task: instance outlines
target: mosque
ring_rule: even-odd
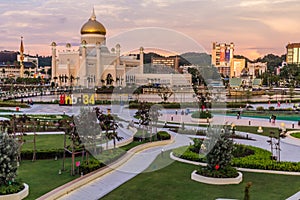
[[[52,81],[56,83],[57,86],[69,86],[73,85],[86,87],[117,86],[121,86],[123,87],[131,84],[144,85],[148,83],[170,85],[168,86],[188,87],[191,83],[191,74],[150,74],[144,73],[144,51],[143,47],[140,47],[138,55],[125,56],[120,54],[121,47],[119,43],[113,48],[110,51],[106,45],[106,29],[101,23],[97,21],[95,13],[93,8],[92,15],[85,24],[81,27],[81,39],[79,49],[75,51],[71,49],[71,44],[67,42],[65,50],[59,51],[57,49],[57,44],[54,42],[51,43],[52,55]]]

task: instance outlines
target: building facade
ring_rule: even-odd
[[[255,78],[261,75],[266,72],[267,68],[267,63],[257,62],[255,63],[248,63],[249,75],[253,77],[254,78]]]
[[[234,43],[227,44],[225,43],[218,43],[214,42],[212,45],[212,54],[211,59],[212,57],[212,62],[211,62],[213,66],[217,67],[218,71],[225,76],[231,76],[231,69],[233,61],[234,55]]]
[[[300,43],[290,43],[286,46],[287,52],[286,60],[287,64],[295,64],[299,65],[300,63]]]
[[[140,85],[140,84],[148,82],[151,75],[144,73],[144,48],[140,47],[138,55],[121,55],[121,45],[117,44],[110,51],[106,45],[106,29],[101,23],[96,20],[94,9],[91,16],[88,20],[82,27],[80,32],[81,34],[81,38],[80,45],[78,50],[73,50],[71,44],[67,43],[64,50],[60,51],[57,51],[57,44],[53,41],[51,45],[52,55],[52,81],[56,83],[59,86],[70,86],[74,85],[86,87],[117,86],[124,86],[132,84]],[[155,78],[163,80],[166,76],[163,74],[155,74]],[[189,75],[188,80],[186,84],[191,82],[191,75]],[[173,78],[177,76],[182,77],[180,74],[174,74]],[[174,81],[165,81],[171,83]]]
[[[174,71],[178,71],[179,63],[179,57],[175,56],[177,57],[152,57],[151,60],[151,64],[155,66],[164,66],[172,68]]]
[[[233,58],[232,61],[230,68],[230,77],[240,77],[243,69],[246,67],[246,61],[245,59],[241,59]]]

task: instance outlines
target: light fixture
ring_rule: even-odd
[[[260,125],[257,131],[259,133],[263,133],[263,130],[261,126]]]

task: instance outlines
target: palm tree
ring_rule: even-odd
[[[69,79],[70,79],[71,87],[75,78],[72,74]]]
[[[80,78],[80,77],[77,76],[75,79],[76,80],[76,84],[78,87],[78,82]]]
[[[58,78],[56,75],[53,79],[54,79],[55,82],[55,84]]]
[[[115,121],[114,118],[111,122],[111,124],[110,128],[112,131],[111,135],[110,133],[109,135],[109,139],[112,139],[113,140],[114,148],[115,150],[116,144],[116,140],[119,141],[125,138],[118,136],[118,133],[115,131],[118,129],[118,125]]]
[[[5,76],[5,72],[6,74],[5,68],[2,68],[2,73],[4,78]]]
[[[27,69],[24,73],[27,77],[27,79],[30,75],[30,73]]]

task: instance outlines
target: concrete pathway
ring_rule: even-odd
[[[154,160],[159,154],[162,154],[162,149],[167,150],[190,144],[190,140],[188,137],[180,135],[174,135],[175,139],[175,143],[161,147],[156,147],[145,150],[135,155],[127,161],[127,162],[117,169],[105,175],[82,187],[64,196],[59,199],[70,200],[78,200],[87,199],[91,200],[100,198],[129,180],[134,177],[138,174],[143,172]],[[155,168],[149,170],[157,170],[164,166],[155,166]],[[166,157],[169,155],[165,155]]]

